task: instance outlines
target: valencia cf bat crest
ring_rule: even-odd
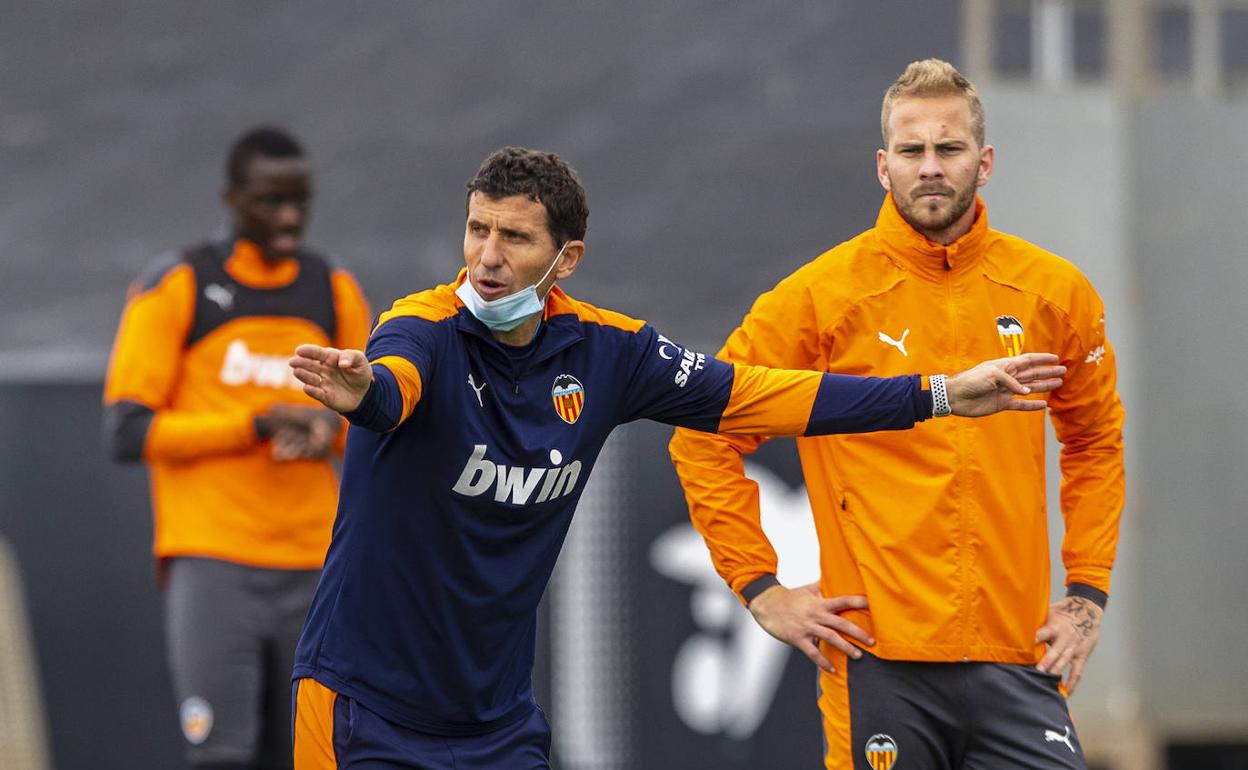
[[[873,770],[889,770],[897,763],[898,749],[896,742],[888,735],[882,733],[871,736],[866,745],[865,750],[868,763]]]
[[[997,329],[1007,356],[1018,356],[1024,351],[1024,330],[1022,325],[1015,317],[1008,315],[999,315],[996,320]]]
[[[581,382],[571,375],[561,374],[555,378],[551,393],[552,401],[557,415],[568,424],[575,424],[584,406],[585,400],[585,390]]]

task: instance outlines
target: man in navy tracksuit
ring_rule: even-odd
[[[1052,390],[1063,372],[1051,356],[1036,354],[990,362],[955,376],[868,378],[734,366],[683,348],[641,321],[574,300],[554,285],[572,274],[582,257],[588,212],[583,188],[572,169],[554,154],[506,147],[490,156],[468,184],[464,269],[455,282],[402,298],[378,321],[365,352],[301,345],[291,363],[306,392],[350,419],[339,510],[322,578],[299,644],[295,670],[295,761],[300,770],[338,767],[517,770],[549,767],[550,730],[531,690],[537,608],[591,469],[611,430],[641,417],[703,430],[751,435],[796,435],[902,429],[933,416],[1044,408],[1043,402],[1014,399],[1014,394]],[[851,605],[828,599],[827,627],[866,640],[866,634],[835,614]]]

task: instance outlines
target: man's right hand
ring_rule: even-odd
[[[1044,409],[1048,404],[1043,400],[1018,398],[1027,395],[1052,391],[1061,386],[1066,367],[1058,363],[1058,356],[1047,353],[1026,353],[1017,356],[986,361],[970,369],[947,378],[946,385],[950,408],[955,415],[973,417],[985,416],[1008,410],[1033,411]]]
[[[845,634],[871,647],[875,640],[863,629],[838,614],[849,609],[866,609],[868,605],[866,596],[852,595],[825,598],[820,594],[818,582],[793,589],[775,585],[753,598],[748,607],[758,624],[772,636],[800,650],[825,672],[834,673],[835,669],[819,649],[818,641],[823,640],[855,660],[861,657],[861,651],[840,635]]]
[[[304,392],[326,406],[340,413],[350,412],[358,408],[373,380],[372,369],[363,351],[351,349],[340,350],[336,348],[305,344],[298,347],[289,362],[296,378],[303,383]]]

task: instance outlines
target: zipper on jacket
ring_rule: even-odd
[[[514,359],[509,359],[511,370],[513,386],[513,394],[518,396],[520,392],[519,385],[520,380],[526,374],[532,354],[531,352],[523,358],[518,360]]]
[[[507,355],[513,386],[513,394],[518,396],[520,392],[519,385],[519,381],[525,376],[532,361],[534,355],[537,351],[537,347],[531,349],[520,358],[514,358],[509,355]],[[540,344],[535,339],[534,344]]]
[[[955,485],[953,498],[958,524],[958,624],[961,629],[961,641],[964,652],[972,643],[971,617],[968,578],[969,574],[966,512],[960,483]],[[962,365],[957,332],[958,326],[957,294],[946,250],[945,267],[947,275],[945,280],[946,296],[949,319],[951,355],[953,370],[960,370]],[[955,421],[951,426],[955,442],[955,453],[959,467],[965,462],[965,439],[959,423]]]

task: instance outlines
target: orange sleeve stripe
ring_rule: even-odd
[[[820,372],[771,369],[734,363],[734,379],[730,399],[719,424],[718,433],[779,436],[804,436],[823,376]]]
[[[423,389],[422,380],[418,369],[409,361],[399,356],[385,356],[371,362],[386,367],[394,376],[399,386],[403,402],[403,410],[399,422],[404,421],[411,414],[419,400]]]
[[[309,677],[298,681],[294,719],[293,749],[295,767],[299,770],[335,770],[338,766],[333,745],[334,710],[337,694]]]
[[[255,433],[253,414],[245,412],[228,413],[204,412],[186,412],[163,410],[156,413],[149,428],[143,450],[144,460],[176,460],[197,458],[205,455],[229,453],[246,450],[260,441]]]

